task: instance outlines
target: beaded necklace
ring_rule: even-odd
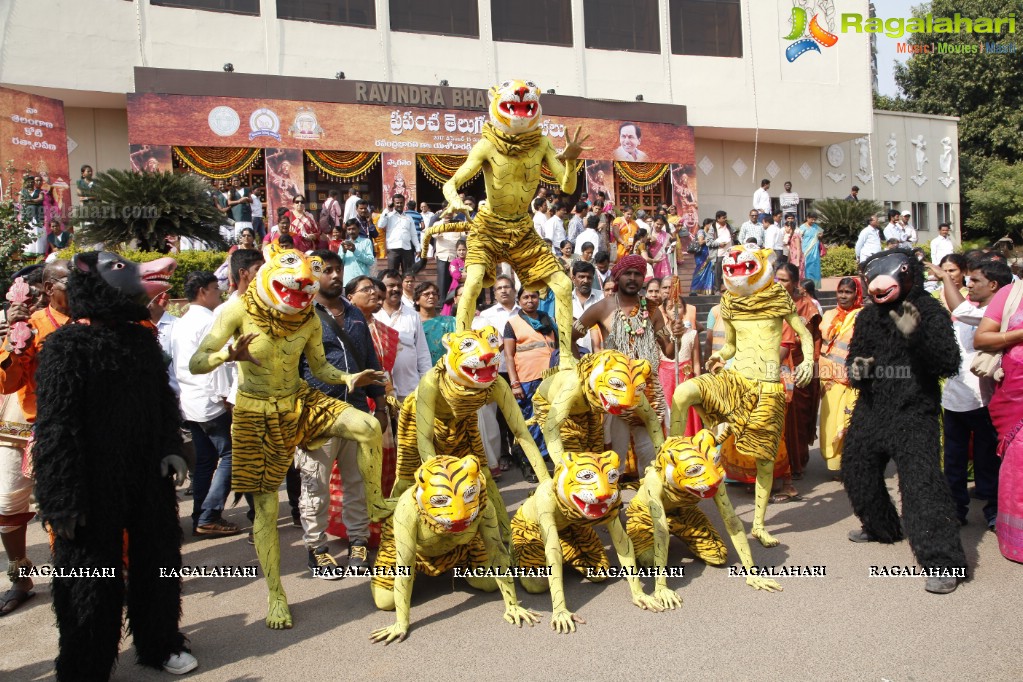
[[[621,317],[626,332],[632,336],[642,336],[646,331],[649,326],[649,312],[647,306],[646,298],[640,297],[638,305],[633,308],[631,312],[626,316],[623,311]],[[622,310],[620,302],[620,297],[616,293],[616,302],[620,311]],[[638,322],[634,327],[633,323],[638,317]]]

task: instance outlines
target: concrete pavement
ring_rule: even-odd
[[[588,622],[571,635],[557,635],[549,629],[550,597],[517,591],[524,604],[542,614],[540,626],[518,629],[504,621],[500,596],[475,592],[463,581],[448,576],[416,579],[408,640],[387,647],[369,642],[370,631],[393,623],[393,614],[375,610],[366,578],[324,581],[309,576],[300,530],[292,526],[282,491],[281,526],[283,577],[296,626],[290,631],[269,631],[263,624],[267,592],[261,578],[185,578],[182,627],[201,666],[183,679],[249,681],[264,680],[405,679],[462,677],[495,680],[552,679],[606,680],[617,676],[631,679],[792,680],[867,680],[899,682],[957,679],[1020,680],[1019,631],[1023,601],[1023,567],[1002,558],[994,533],[987,532],[977,500],[962,535],[971,567],[971,578],[950,596],[924,593],[922,578],[869,578],[870,565],[916,565],[907,543],[857,545],[845,539],[848,531],[858,527],[841,484],[832,482],[815,449],[805,479],[796,483],[805,500],[769,507],[767,526],[782,542],[769,550],[750,538],[754,562],[759,565],[825,565],[826,577],[778,578],[785,591],[771,594],[753,590],[740,578],[695,561],[678,540],[672,540],[669,564],[686,566],[685,577],[668,581],[685,599],[682,610],[649,614],[632,605],[626,582],[615,579],[599,585],[587,583],[571,570],[565,574],[568,606]],[[0,619],[0,680],[51,680],[57,637],[48,583],[37,581],[37,597],[11,616]],[[197,541],[187,535],[183,551],[185,565],[257,566],[255,553],[243,536]],[[125,637],[114,680],[170,680],[173,676],[135,666],[129,636]],[[510,508],[518,507],[530,489],[513,470],[500,485]],[[749,532],[754,498],[741,486],[729,486],[729,494]],[[47,560],[47,539],[37,522],[29,530],[30,557],[39,565]],[[727,539],[712,501],[701,505]],[[234,508],[225,517],[244,526],[244,508]],[[330,543],[342,564],[345,557],[343,542]],[[730,546],[729,562],[738,561]],[[187,497],[181,511],[191,510]]]

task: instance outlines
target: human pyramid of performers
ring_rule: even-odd
[[[785,381],[805,386],[814,374],[812,338],[788,293],[775,281],[772,251],[733,246],[724,262],[724,346],[708,358],[708,372],[678,385],[670,401],[670,428],[665,430],[647,395],[653,365],[639,353],[605,350],[575,358],[572,345],[588,328],[572,320],[571,282],[533,226],[529,210],[544,163],[571,195],[586,137],[577,129],[560,153],[541,132],[539,89],[514,80],[491,89],[490,119],[464,164],[443,189],[451,213],[467,211],[456,190],[482,169],[488,196],[473,219],[428,229],[422,241],[443,230],[467,233],[466,281],[453,332],[443,336],[444,355],[403,404],[398,418],[396,483],[390,492],[382,488],[381,425],[373,417],[315,389],[299,377],[301,357],[318,380],[351,388],[384,384],[383,372],[344,373],[327,362],[321,339],[323,323],[311,306],[324,265],[319,259],[271,244],[248,292],[227,302],[188,365],[193,374],[209,373],[228,361],[238,366],[238,397],[233,414],[231,490],[253,495],[255,547],[268,589],[267,628],[295,627],[281,578],[278,530],[279,489],[297,448],[311,449],[334,437],[355,442],[370,518],[383,524],[376,568],[369,588],[376,607],[396,613],[393,625],[370,633],[373,640],[388,643],[405,639],[411,627],[410,605],[414,574],[473,568],[467,582],[476,589],[501,592],[506,622],[536,624],[541,616],[521,606],[515,590],[551,593],[551,629],[569,634],[581,621],[565,600],[564,564],[598,582],[610,574],[610,563],[594,527],[606,525],[635,606],[653,612],[678,608],[683,600],[658,570],[648,592],[636,567],[666,569],[670,536],[678,537],[708,565],[725,565],[729,549],[699,503],[712,498],[743,567],[755,566],[749,541],[726,490],[719,452],[723,446],[755,462],[755,511],[751,534],[764,548],[779,544],[764,525],[786,413]],[[179,626],[181,581],[156,578],[156,567],[182,566],[174,484],[185,476],[179,449],[179,412],[155,335],[144,324],[147,302],[167,288],[173,261],[136,265],[108,252],[76,255],[66,281],[72,323],[54,330],[38,355],[33,458],[39,514],[52,531],[55,568],[120,566],[125,549],[131,577],[126,606],[140,662],[155,667],[188,654]],[[843,450],[844,484],[867,537],[894,543],[904,532],[883,480],[884,462],[893,457],[900,470],[906,533],[923,568],[965,569],[951,495],[939,482],[937,411],[918,420],[921,438],[904,444],[878,435],[876,413],[887,409],[896,389],[870,372],[871,363],[911,365],[910,391],[935,396],[939,377],[959,370],[949,317],[922,289],[920,266],[903,251],[888,251],[867,261],[864,282],[884,296],[862,312],[847,355],[851,383],[859,392]],[[534,398],[535,423],[542,429],[554,467],[550,475],[506,381],[497,375],[501,354],[499,329],[472,329],[474,303],[483,288],[493,285],[499,263],[509,263],[526,289],[548,288],[553,294],[561,364],[549,370]],[[57,668],[60,679],[106,679],[117,655],[124,579],[54,580],[52,590],[61,639]],[[474,416],[485,405],[497,405],[540,482],[511,518],[492,477]],[[622,418],[632,427],[633,453],[605,449],[603,422]],[[784,323],[796,332],[804,359],[786,376],[777,361]],[[655,349],[671,348],[684,326],[678,319],[635,339]],[[639,489],[622,514],[621,475],[632,457]],[[94,426],[101,412],[115,415],[125,429],[116,443]],[[777,581],[751,573],[745,582],[756,590],[782,590]],[[690,428],[695,413],[705,428]],[[628,255],[615,268],[629,269]]]

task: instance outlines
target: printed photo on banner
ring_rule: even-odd
[[[608,161],[586,160],[585,165],[586,189],[592,198],[596,198],[599,192],[604,192],[608,201],[613,205],[615,201],[614,192],[614,182],[613,161]]]
[[[304,155],[302,149],[277,149],[267,148],[264,153],[265,157],[267,201],[267,215],[271,225],[276,224],[277,208],[291,209],[295,196],[305,195],[304,187],[305,183],[303,159]]]
[[[129,156],[132,170],[142,172],[173,172],[171,146],[160,146],[131,144]]]

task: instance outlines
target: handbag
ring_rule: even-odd
[[[692,238],[689,244],[686,249],[689,254],[695,255],[700,253],[702,249],[702,245],[700,244],[698,239]]]
[[[1004,372],[1001,367],[1001,360],[1004,350],[995,352],[977,351],[971,363],[970,370],[973,374],[979,377],[992,379],[997,382],[1001,381],[1004,377]],[[1017,281],[1013,285],[1002,312],[1002,318],[1000,332],[1005,333],[1007,329],[1010,316],[1015,312],[1023,298],[1023,281]]]

